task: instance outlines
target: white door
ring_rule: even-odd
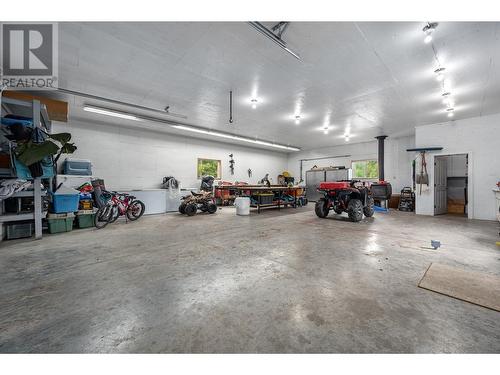
[[[438,156],[434,158],[434,214],[436,215],[443,214],[447,213],[447,161],[445,156]]]

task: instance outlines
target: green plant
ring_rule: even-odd
[[[68,143],[71,139],[71,133],[59,133],[57,134],[50,134],[44,142],[38,143],[34,142],[31,140],[24,142],[18,144],[15,150],[15,154],[18,160],[25,165],[28,166],[32,165],[44,159],[45,157],[50,156],[57,155],[54,161],[56,163],[62,153],[71,154],[78,148],[72,143]]]

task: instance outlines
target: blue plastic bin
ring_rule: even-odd
[[[33,124],[32,119],[24,118],[26,117],[14,118],[2,117],[0,121],[2,125],[4,125],[8,126],[16,124],[20,124],[27,127],[33,127]]]
[[[75,194],[52,194],[52,213],[67,213],[74,212],[78,211],[79,199],[79,193]]]

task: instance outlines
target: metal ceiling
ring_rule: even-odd
[[[325,22],[291,22],[286,29],[286,46],[301,55],[299,61],[260,34],[247,23],[211,23],[167,22],[163,23],[61,23],[59,27],[59,86],[67,89],[161,110],[168,106],[172,112],[188,117],[181,121],[197,126],[309,149],[345,143],[344,134],[349,127],[352,143],[370,140],[381,134],[392,136],[412,134],[414,126],[448,121],[442,99],[440,85],[435,78],[436,61],[433,46],[446,70],[455,102],[455,120],[500,112],[500,23],[475,23],[441,22],[434,33],[432,44],[425,44],[422,29],[426,22],[373,22],[369,23]],[[81,107],[85,104],[100,104],[88,98],[70,97],[71,118],[119,123],[125,126],[146,126],[84,112]],[[233,90],[234,124],[229,124],[229,90]],[[133,112],[138,109],[114,105],[115,109]],[[250,105],[252,97],[258,100],[256,110]],[[330,129],[326,136],[322,129],[326,122]],[[300,125],[295,122],[296,115],[300,115]],[[269,29],[274,23],[264,23]]]

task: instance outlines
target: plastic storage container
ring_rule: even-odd
[[[7,223],[5,224],[6,230],[6,239],[10,240],[11,239],[15,239],[31,237],[34,232],[34,221],[27,221],[23,222]]]
[[[74,215],[69,213],[66,217],[60,217],[51,215],[47,218],[48,224],[49,233],[53,234],[58,233],[68,232],[73,229]]]
[[[78,228],[82,229],[85,228],[94,227],[94,213],[87,214],[83,213],[82,214],[78,213],[77,214],[76,216],[77,220],[77,224]]]
[[[255,199],[257,203],[262,205],[265,204],[272,204],[274,200],[274,194],[270,193],[260,193],[262,194],[257,194],[254,196],[252,197]]]
[[[51,212],[56,213],[65,213],[74,212],[78,211],[79,201],[79,191],[63,186],[58,190],[52,194],[52,208]]]
[[[66,158],[63,164],[63,173],[66,175],[71,175],[92,176],[92,168],[90,160],[84,159],[76,159]]]
[[[250,214],[250,198],[248,197],[237,197],[235,200],[236,214],[242,216],[246,216]]]

